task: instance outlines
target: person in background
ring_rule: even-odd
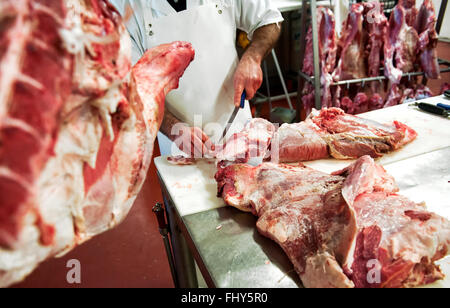
[[[196,57],[181,80],[179,89],[168,95],[166,99],[166,110],[158,139],[162,155],[179,155],[178,147],[190,157],[201,157],[213,148],[213,144],[219,141],[224,127],[235,107],[240,105],[241,97],[244,91],[248,100],[253,98],[262,83],[263,77],[261,63],[275,45],[280,35],[281,29],[280,24],[283,20],[281,13],[272,5],[270,0],[129,0],[110,0],[123,16],[131,8],[133,14],[126,24],[132,40],[132,56],[134,64],[142,57],[146,50],[161,44],[179,40],[191,42],[196,52]],[[251,116],[250,108],[247,100],[245,107],[240,110],[227,136],[242,129]],[[239,61],[235,46],[236,40],[236,28],[246,32],[251,42]]]

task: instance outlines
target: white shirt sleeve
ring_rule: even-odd
[[[236,20],[236,24],[238,29],[245,31],[248,35],[249,39],[252,39],[255,30],[263,26],[271,24],[276,23],[282,22],[284,20],[282,16],[280,11],[273,5],[271,0],[235,0],[236,2],[235,8]]]

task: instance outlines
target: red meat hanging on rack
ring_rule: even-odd
[[[333,78],[335,81],[344,80],[365,78],[367,77],[365,60],[365,48],[363,24],[364,17],[363,19],[364,6],[361,4],[352,4],[349,15],[346,21],[345,21],[342,33],[338,43],[338,53],[340,58],[336,69],[333,73]]]
[[[317,21],[318,26],[319,44],[320,81],[322,88],[322,107],[332,107],[332,97],[330,87],[333,81],[331,74],[335,67],[337,49],[335,27],[335,20],[333,12],[329,8],[319,7],[317,11],[318,20]],[[310,27],[307,34],[305,55],[303,67],[303,72],[310,76],[314,75],[314,62],[313,45],[312,28]],[[314,106],[314,88],[309,82],[304,86],[302,100],[308,115]]]
[[[421,67],[427,78],[436,79],[440,78],[440,71],[439,67],[436,47],[438,42],[438,35],[435,28],[436,22],[436,15],[434,6],[431,0],[425,0],[422,5],[415,21],[415,28],[419,35],[418,50],[420,63]]]
[[[407,25],[412,27],[415,25],[417,16],[418,15],[418,11],[416,7],[416,0],[399,0],[397,5],[401,5],[404,8],[405,12],[405,20]]]
[[[414,65],[416,61],[417,53],[417,48],[419,37],[416,30],[407,24],[406,19],[406,11],[401,5],[397,5],[392,12],[389,21],[389,25],[385,40],[384,54],[385,58],[385,76],[390,80],[392,84],[399,84],[403,74],[414,70]]]

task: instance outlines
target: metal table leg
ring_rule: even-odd
[[[198,283],[194,259],[191,253],[188,245],[183,235],[179,224],[182,224],[182,220],[173,204],[165,186],[158,172],[158,176],[163,197],[169,231],[173,255],[176,279],[174,279],[175,287],[184,288],[198,288]]]
[[[167,195],[163,192],[164,203],[166,210],[169,227],[173,253],[176,273],[178,282],[180,288],[198,288],[198,282],[195,267],[195,262],[193,257],[178,225],[179,218],[174,207],[166,196]]]

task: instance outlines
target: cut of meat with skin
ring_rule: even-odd
[[[434,261],[442,258],[449,252],[450,242],[450,222],[444,218],[427,211],[423,204],[417,204],[406,198],[397,194],[398,189],[393,178],[380,166],[375,164],[370,157],[364,157],[346,169],[333,173],[333,175],[347,176],[342,190],[342,194],[347,203],[352,207],[355,214],[358,228],[358,234],[355,239],[354,251],[343,266],[346,272],[357,287],[411,287],[430,283],[443,278],[441,271]],[[379,267],[379,272],[373,276],[373,280],[368,281],[369,273],[375,266]]]
[[[292,166],[266,163],[257,167],[252,167],[245,165],[233,165],[218,171],[216,178],[219,188],[219,196],[223,197],[226,203],[244,211],[251,212],[259,217],[257,224],[258,231],[278,243],[288,256],[306,287],[353,287],[353,283],[345,276],[342,269],[339,265],[347,256],[356,227],[352,218],[350,211],[340,193],[344,181],[344,177],[330,175],[316,171],[302,165]]]
[[[396,84],[400,83],[403,73],[414,71],[414,65],[416,61],[418,48],[419,36],[413,26],[409,26],[406,21],[407,16],[405,10],[401,5],[397,5],[392,12],[389,21],[389,25],[387,33],[385,37],[384,55],[385,59],[385,76],[389,79],[392,84]]]
[[[420,63],[426,77],[432,79],[438,79],[440,76],[440,68],[439,68],[437,52],[438,35],[435,28],[436,24],[436,15],[433,3],[431,0],[425,0],[422,5],[415,21],[415,28],[419,35],[419,53]]]
[[[165,95],[178,85],[178,80],[195,55],[191,44],[178,42],[150,49],[131,71],[131,42],[119,15],[106,0],[34,1],[2,1],[0,19],[0,69],[0,286],[7,286],[22,279],[47,258],[64,253],[94,236],[115,226],[123,220],[129,211],[145,179],[151,159],[154,141],[162,119]]]
[[[443,277],[438,266],[433,263],[447,255],[450,243],[450,222],[442,217],[427,211],[425,207],[397,194],[398,190],[395,180],[369,157],[364,156],[344,170],[336,172],[331,175],[316,171],[300,164],[295,166],[268,163],[255,167],[244,165],[233,165],[223,169],[219,168],[216,177],[219,195],[229,205],[258,216],[257,227],[260,233],[278,243],[292,262],[305,287],[411,287],[430,283]]]

